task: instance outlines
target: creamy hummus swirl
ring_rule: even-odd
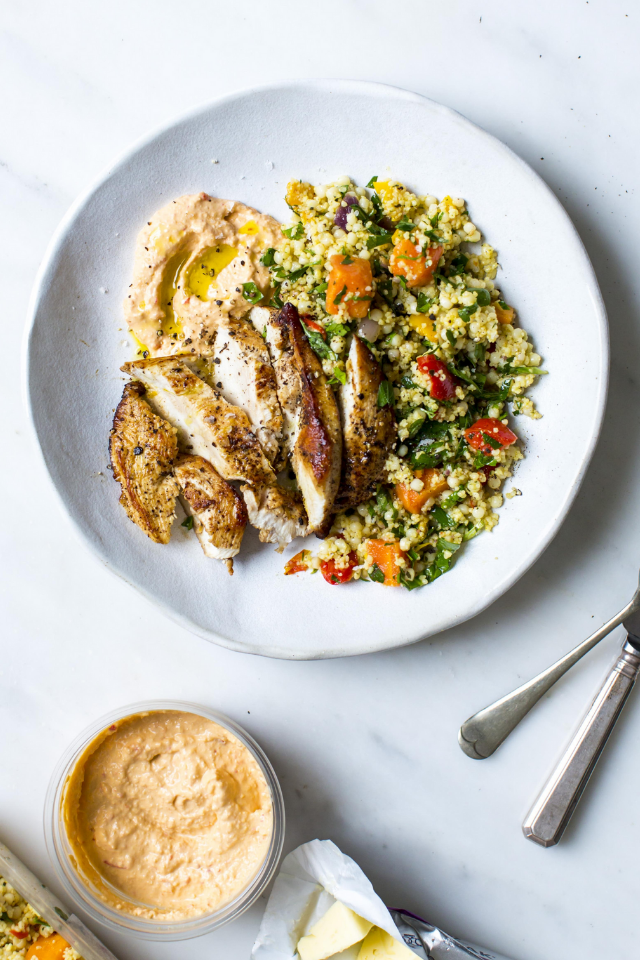
[[[79,870],[108,905],[130,915],[174,922],[213,912],[237,897],[257,873],[267,856],[273,825],[271,794],[263,773],[249,750],[230,732],[214,722],[197,714],[166,710],[133,715],[108,728],[92,741],[75,765],[65,788],[63,813],[67,835]]]
[[[218,324],[230,317],[242,317],[250,308],[252,302],[245,297],[244,283],[255,284],[257,291],[266,294],[269,287],[269,271],[259,260],[265,251],[282,243],[283,239],[279,223],[274,219],[238,202],[220,199],[202,193],[180,197],[172,201],[153,215],[138,236],[134,260],[133,278],[124,303],[125,318],[141,349],[153,357],[188,352],[204,356],[210,353]]]

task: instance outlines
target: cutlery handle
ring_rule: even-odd
[[[523,830],[525,837],[545,847],[553,846],[559,841],[573,813],[582,793],[633,686],[640,670],[640,652],[627,638],[620,656],[593,701],[565,752],[546,783],[523,824]]]

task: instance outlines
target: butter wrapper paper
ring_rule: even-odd
[[[357,864],[329,840],[314,840],[297,848],[285,858],[274,884],[251,956],[251,960],[299,960],[296,950],[297,943],[336,901],[340,901],[359,915],[384,930],[423,960],[510,960],[491,951],[455,939],[411,913],[401,910],[389,910],[375,892],[371,883]],[[357,960],[360,943],[337,955],[336,960]]]

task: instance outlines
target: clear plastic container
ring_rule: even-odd
[[[44,824],[46,845],[56,873],[67,895],[94,919],[110,929],[148,940],[183,940],[203,935],[237,918],[256,901],[272,878],[278,865],[284,840],[285,819],[284,804],[281,789],[270,762],[258,744],[239,726],[222,714],[203,706],[187,702],[159,700],[134,703],[103,716],[82,732],[69,747],[54,770],[45,799]],[[273,830],[267,855],[251,882],[238,896],[215,912],[179,922],[145,919],[125,914],[108,906],[97,893],[91,882],[78,871],[66,833],[62,815],[62,808],[67,780],[80,756],[93,739],[111,724],[130,716],[157,710],[176,710],[192,713],[209,719],[230,731],[250,752],[258,764],[270,789],[273,813]],[[121,891],[117,891],[119,898],[124,899]]]

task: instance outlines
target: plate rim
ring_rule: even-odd
[[[29,428],[41,464],[55,493],[58,507],[70,522],[76,536],[111,574],[124,581],[165,614],[170,620],[203,639],[238,652],[284,660],[314,660],[356,656],[401,648],[421,641],[455,627],[479,615],[510,590],[544,553],[561,528],[582,485],[600,437],[607,402],[610,367],[609,329],[606,308],[594,269],[582,238],[565,208],[546,181],[521,157],[501,140],[453,108],[418,93],[393,85],[375,81],[338,78],[297,78],[254,85],[211,99],[178,114],[139,137],[112,160],[71,203],[49,240],[36,274],[29,299],[21,350],[21,385]],[[261,645],[232,639],[203,628],[129,578],[101,550],[67,508],[63,494],[49,469],[36,425],[31,393],[30,363],[32,337],[45,283],[55,257],[75,219],[97,190],[139,151],[180,124],[223,105],[269,91],[275,92],[296,87],[326,91],[340,86],[342,92],[358,92],[383,98],[392,97],[425,104],[469,128],[503,152],[532,181],[544,190],[565,222],[584,263],[589,289],[597,316],[600,336],[598,353],[599,363],[595,414],[589,442],[574,481],[563,500],[558,506],[546,532],[532,553],[516,567],[507,580],[507,584],[488,592],[471,612],[463,612],[444,627],[436,627],[416,637],[362,644],[347,650],[337,647],[312,651],[297,651],[274,644]]]

